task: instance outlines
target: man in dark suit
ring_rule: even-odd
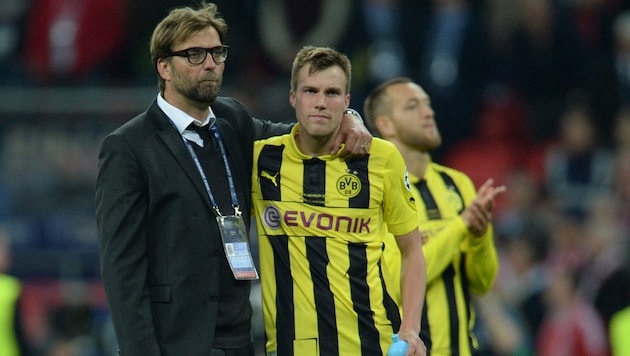
[[[96,186],[96,208],[102,277],[121,355],[254,355],[251,333],[250,280],[257,277],[248,244],[253,140],[289,131],[290,126],[254,119],[244,106],[232,98],[218,97],[228,49],[224,44],[227,27],[214,4],[205,4],[196,9],[186,7],[175,9],[156,27],[151,40],[151,56],[158,75],[160,93],[148,109],[107,136],[102,144]],[[372,137],[357,118],[345,117],[344,133],[338,137],[339,143],[344,142],[348,155],[365,153]]]

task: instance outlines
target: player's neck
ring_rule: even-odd
[[[424,152],[412,149],[399,149],[406,163],[408,171],[415,176],[422,179],[431,160],[430,156],[428,152]]]
[[[316,157],[324,155],[328,155],[332,150],[332,146],[334,139],[332,136],[328,137],[315,137],[298,133],[294,137],[298,148],[303,154]]]

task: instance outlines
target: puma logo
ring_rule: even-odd
[[[263,170],[261,173],[261,178],[266,178],[271,181],[274,185],[276,187],[278,187],[277,176],[278,178],[279,172],[278,173],[277,171],[275,175],[272,175],[268,172]]]

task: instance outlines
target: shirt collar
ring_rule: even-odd
[[[287,145],[291,147],[290,151],[294,152],[302,159],[311,159],[315,156],[308,155],[304,153],[299,149],[296,136],[299,134],[300,128],[299,122],[292,126],[290,134],[284,136],[289,137]],[[327,154],[315,157],[323,161],[330,161],[338,158],[345,145],[343,142],[342,146],[335,155]]]
[[[208,124],[213,125],[216,121],[216,117],[213,112],[211,107],[209,107],[209,112],[205,120],[201,123],[185,112],[169,103],[162,97],[161,93],[158,93],[157,98],[157,103],[160,108],[169,118],[177,128],[177,129],[181,135],[185,131],[190,124],[194,124],[198,126],[202,126]]]

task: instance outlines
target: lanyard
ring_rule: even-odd
[[[232,203],[236,216],[241,216],[241,212],[239,208],[238,200],[236,190],[226,152],[220,133],[216,126],[217,125],[212,125],[210,129],[218,143],[224,163],[226,169]],[[189,153],[194,161],[197,168],[201,176],[208,195],[211,201],[213,211],[214,211],[217,216],[223,216],[220,211],[219,207],[214,198],[209,183],[198,158],[188,139],[183,139]],[[170,123],[176,128],[173,122]]]

